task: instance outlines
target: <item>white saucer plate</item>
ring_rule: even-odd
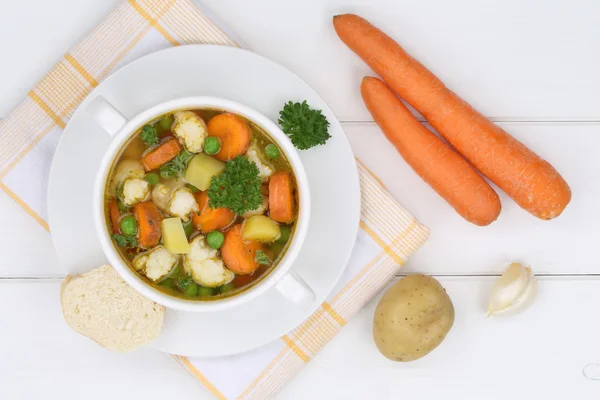
[[[287,301],[273,288],[249,302],[233,309],[210,313],[194,313],[168,310],[161,336],[150,346],[165,352],[187,356],[218,356],[234,354],[250,350],[275,340],[293,329],[314,312],[325,299],[340,277],[350,256],[357,233],[360,211],[360,187],[354,156],[340,124],[323,100],[312,88],[293,73],[281,66],[252,52],[224,46],[196,45],[177,47],[151,54],[126,65],[106,79],[84,100],[67,125],[55,154],[50,174],[48,197],[48,212],[52,238],[61,262],[68,274],[79,274],[107,263],[94,229],[92,213],[93,183],[102,157],[111,139],[85,112],[88,101],[101,94],[128,118],[156,104],[184,96],[212,96],[230,99],[248,105],[276,122],[280,110],[287,101],[306,101],[314,108],[321,109],[331,124],[329,131],[332,137],[326,145],[299,152],[308,176],[311,193],[312,213],[307,238],[293,268],[316,292],[316,300],[309,309],[302,309]]]

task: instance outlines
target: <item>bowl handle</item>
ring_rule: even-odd
[[[277,284],[276,289],[289,301],[303,308],[306,308],[314,302],[316,297],[314,292],[302,278],[294,271],[290,270],[287,274],[283,276]]]
[[[87,113],[92,116],[97,124],[110,135],[113,136],[124,126],[127,120],[115,107],[102,96],[97,96],[89,103],[86,109]]]

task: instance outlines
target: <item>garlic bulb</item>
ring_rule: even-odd
[[[536,293],[536,278],[530,267],[517,263],[511,263],[496,283],[492,291],[488,308],[487,316],[511,313],[524,308],[532,302]]]

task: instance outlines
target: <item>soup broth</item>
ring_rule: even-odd
[[[113,243],[130,268],[151,286],[167,294],[188,300],[209,301],[240,293],[257,283],[275,268],[285,253],[294,231],[298,204],[296,179],[289,162],[272,138],[256,124],[238,115],[214,109],[195,109],[174,111],[148,123],[135,133],[122,149],[111,170],[105,192],[105,211],[107,226],[112,235]]]

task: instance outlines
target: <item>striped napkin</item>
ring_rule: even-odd
[[[0,122],[0,188],[18,203],[47,230],[46,189],[51,160],[63,129],[74,111],[87,94],[115,69],[143,55],[172,46],[205,43],[239,46],[241,42],[204,10],[200,11],[188,0],[130,0],[124,2],[115,10],[86,38],[63,58],[28,94],[27,99],[4,120]],[[240,355],[207,359],[172,356],[175,360],[206,386],[218,399],[265,399],[273,397],[297,371],[315,355],[391,278],[406,261],[425,241],[429,232],[394,200],[381,183],[361,162],[357,160],[361,180],[362,200],[360,228],[355,248],[345,272],[330,296],[311,317],[290,333],[267,345]]]

